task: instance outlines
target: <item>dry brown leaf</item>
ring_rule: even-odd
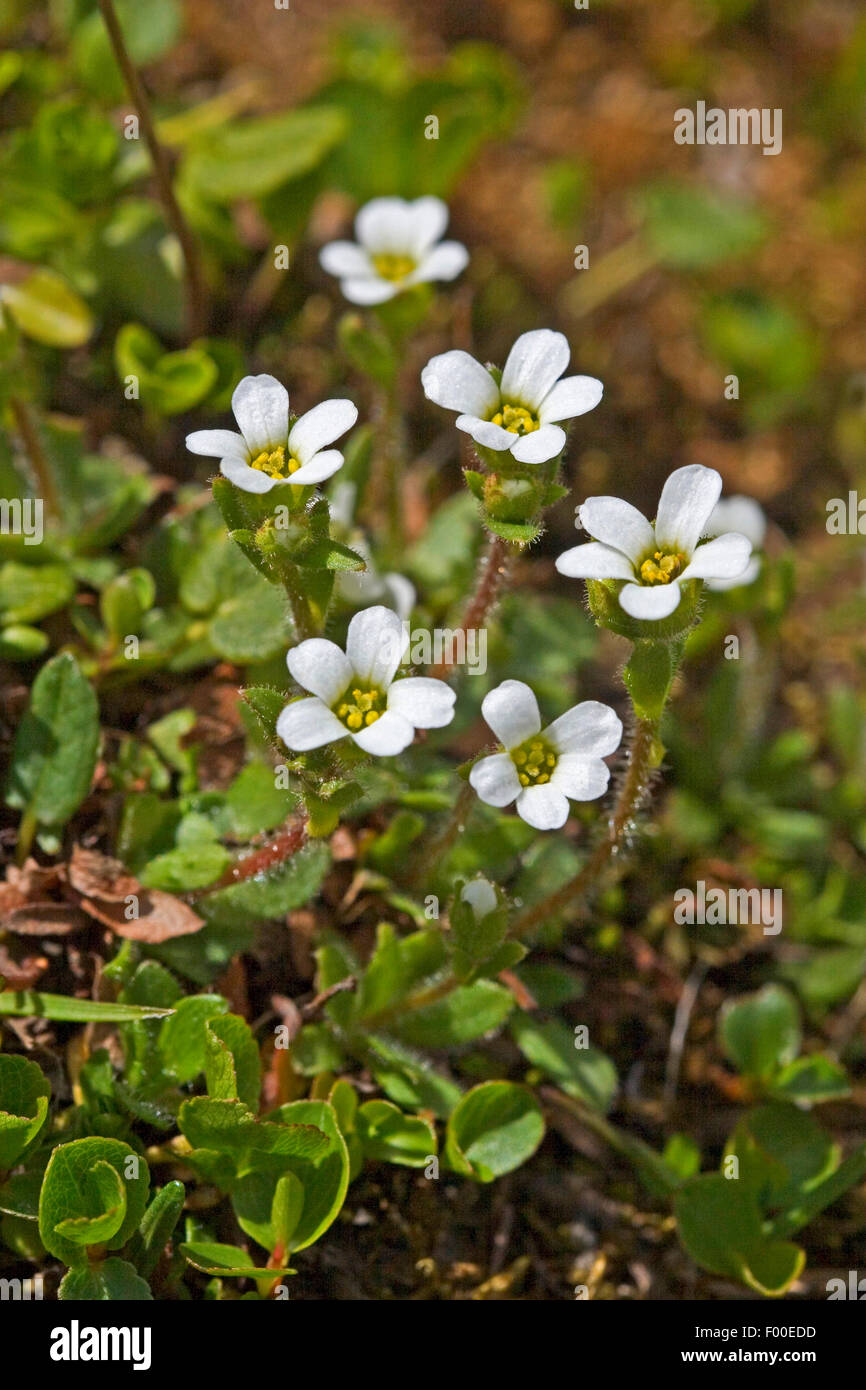
[[[138,900],[138,916],[131,920],[126,919],[126,904],[103,901],[99,902],[82,898],[81,905],[88,914],[123,938],[156,944],[175,937],[191,934],[200,930],[205,922],[189,906],[171,894],[158,890],[141,890],[135,895]]]

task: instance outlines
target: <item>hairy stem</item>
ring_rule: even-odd
[[[654,765],[654,750],[659,723],[655,720],[637,719],[633,733],[625,772],[604,832],[583,868],[573,879],[519,916],[513,924],[510,935],[519,938],[527,934],[576,900],[585,897],[596,888],[604,872],[622,849],[636,816],[646,798]]]
[[[52,473],[44,452],[36,424],[28,403],[18,396],[11,396],[10,403],[17,428],[36,481],[39,493],[50,516],[56,518],[59,514],[59,501]]]
[[[142,131],[152,160],[158,192],[168,222],[180,245],[185,265],[188,329],[190,338],[205,333],[207,325],[207,301],[204,277],[197,245],[183,215],[174,192],[168,156],[158,137],[148,97],[140,76],[129,54],[113,0],[99,0],[99,5],[114,53],[140,120]]]
[[[491,533],[485,550],[480,562],[475,590],[466,608],[459,631],[465,633],[482,629],[492,614],[508,579],[516,557],[516,549],[502,538]],[[452,639],[450,660],[445,660],[430,668],[428,675],[438,679],[446,679],[454,669],[459,643]]]

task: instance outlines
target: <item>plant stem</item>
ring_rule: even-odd
[[[512,925],[510,936],[521,938],[550,917],[556,915],[576,899],[584,897],[595,888],[604,871],[622,848],[648,792],[651,774],[654,767],[654,751],[659,721],[638,719],[635,725],[624,775],[604,834],[580,872],[561,888],[549,895],[520,915]]]
[[[59,515],[59,501],[52,473],[44,452],[37,427],[27,402],[17,396],[11,396],[10,403],[23,445],[34,474],[39,492],[49,515],[56,519]]]
[[[290,578],[285,578],[284,583],[292,614],[292,621],[297,642],[319,635],[319,626],[316,620],[310,603],[307,597],[292,583]]]
[[[16,851],[16,864],[21,867],[29,854],[32,843],[38,828],[38,820],[32,809],[28,809],[24,814],[19,826]]]
[[[502,538],[490,532],[485,551],[480,562],[475,590],[462,619],[459,632],[466,633],[483,628],[493,612],[512,569],[516,554],[515,548]],[[430,668],[428,675],[434,678],[447,679],[456,664],[456,653],[459,647],[455,636],[452,640],[450,660],[445,660]]]
[[[188,332],[190,337],[201,336],[207,329],[207,300],[204,277],[197,245],[183,215],[174,192],[168,156],[158,137],[148,97],[140,76],[130,56],[112,0],[99,0],[99,5],[114,53],[140,120],[142,131],[151,156],[158,192],[169,224],[180,245],[185,265]]]
[[[439,865],[451,848],[458,836],[463,830],[477,796],[467,780],[462,784],[461,789],[445,824],[439,834],[427,848],[422,849],[422,855],[411,878],[412,886],[418,891],[431,881]]]

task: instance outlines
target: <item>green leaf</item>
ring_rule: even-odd
[[[90,1214],[65,1218],[55,1224],[55,1235],[77,1245],[87,1246],[105,1243],[115,1235],[126,1217],[126,1193],[123,1181],[114,1167],[103,1159],[97,1159],[85,1174],[81,1189],[81,1197]]]
[[[541,533],[541,526],[531,522],[509,522],[500,520],[485,511],[483,515],[483,521],[486,529],[501,538],[515,544],[524,545],[530,545]]]
[[[764,1081],[771,1079],[778,1070],[796,1057],[801,1045],[800,1011],[793,996],[780,985],[768,985],[756,994],[725,1003],[720,1016],[720,1043],[726,1054],[745,1076]]]
[[[205,1070],[206,1056],[206,1037],[205,1026],[210,1019],[228,1012],[228,1003],[222,996],[204,994],[185,998],[179,1001],[172,1015],[164,1021],[159,1032],[157,1044],[161,1056],[164,1070],[182,1084],[189,1083]]]
[[[838,1165],[838,1149],[813,1116],[790,1102],[773,1101],[752,1110],[741,1119],[728,1142],[726,1153],[734,1155],[739,1159],[740,1182],[752,1188],[762,1209],[774,1212],[798,1202],[804,1194],[828,1177]]]
[[[205,1071],[209,1095],[216,1099],[240,1100],[255,1113],[258,1109],[261,1084],[261,1066],[258,1048],[249,1026],[239,1015],[229,1014],[212,1017],[205,1026],[206,1044],[206,1060]]]
[[[462,1098],[448,1121],[445,1154],[448,1163],[456,1171],[486,1183],[513,1170],[529,1159],[541,1143],[546,1128],[538,1102],[527,1088],[507,1081],[492,1081],[476,1086]]]
[[[38,566],[21,564],[10,560],[0,566],[0,613],[4,624],[31,624],[64,607],[75,594],[75,586],[71,573],[64,565],[50,564]]]
[[[514,999],[510,991],[491,981],[482,979],[472,984],[459,987],[446,997],[424,1008],[402,1016],[393,1028],[399,1037],[414,1046],[437,1049],[464,1044],[495,1030],[502,1024],[514,1007]]]
[[[256,686],[247,688],[242,691],[242,697],[255,714],[268,738],[272,741],[275,737],[276,722],[287,702],[286,694],[270,687]]]
[[[212,1149],[230,1154],[242,1168],[285,1166],[288,1160],[311,1160],[327,1148],[327,1138],[312,1121],[276,1123],[272,1114],[267,1121],[259,1121],[242,1102],[198,1097],[182,1103],[178,1119],[179,1127],[194,1148]]]
[[[40,1017],[61,1022],[95,1022],[99,1023],[126,1022],[165,1017],[173,1012],[170,1008],[141,1007],[128,1004],[101,1002],[33,991],[2,991],[0,995],[0,1015],[20,1017]]]
[[[168,1182],[156,1193],[145,1211],[138,1229],[129,1244],[128,1252],[140,1275],[145,1279],[150,1277],[157,1265],[182,1213],[186,1195],[183,1183],[174,1180]]]
[[[208,895],[197,904],[198,910],[212,923],[229,925],[285,916],[287,912],[304,905],[316,896],[330,864],[330,852],[326,844],[317,842],[307,846],[289,859],[274,872],[236,884]]]
[[[280,1276],[294,1274],[294,1270],[287,1268],[264,1269],[256,1266],[247,1252],[235,1246],[216,1242],[194,1241],[181,1244],[180,1252],[194,1268],[211,1277],[232,1277],[253,1278],[264,1283],[271,1283]]]
[[[429,1060],[392,1038],[377,1034],[367,1034],[364,1039],[364,1052],[376,1082],[391,1100],[402,1106],[430,1110],[439,1118],[446,1118],[461,1098],[461,1089],[455,1082],[436,1069]]]
[[[136,1272],[132,1265],[122,1259],[111,1257],[96,1264],[79,1266],[67,1271],[59,1287],[57,1297],[61,1301],[153,1301],[153,1296],[147,1283]]]
[[[87,306],[60,275],[46,268],[40,268],[20,282],[3,284],[0,298],[23,333],[27,336],[50,346],[64,348],[80,346],[90,338],[93,330],[93,318]]]
[[[192,188],[203,200],[227,204],[239,198],[255,198],[298,178],[317,166],[342,136],[347,118],[340,110],[323,106],[316,109],[292,110],[276,115],[235,123],[208,133],[205,139],[193,143],[182,164],[181,184]]]
[[[436,1132],[430,1122],[419,1116],[406,1115],[396,1105],[384,1100],[372,1100],[362,1104],[357,1111],[356,1126],[366,1158],[409,1167],[424,1168],[430,1158],[438,1153]]]
[[[166,353],[156,336],[141,324],[129,323],[120,328],[115,341],[114,357],[117,373],[123,382],[129,377],[135,378],[141,401],[163,415],[172,415],[187,411],[204,399],[215,385],[218,375],[217,365],[204,349],[197,347]]]
[[[29,707],[16,730],[7,794],[8,802],[41,826],[62,827],[71,817],[89,791],[95,768],[99,743],[99,709],[92,688],[81,672],[73,656],[63,653],[53,658],[42,667],[34,683]]]
[[[510,1026],[513,1037],[526,1058],[556,1082],[564,1092],[604,1113],[611,1108],[618,1086],[616,1067],[605,1053],[593,1047],[579,1048],[575,1047],[575,1035],[564,1022],[556,1018],[541,1024],[528,1014],[516,1013],[512,1018]]]
[[[297,797],[289,790],[275,785],[275,770],[260,762],[250,762],[243,768],[225,794],[224,813],[221,822],[224,832],[241,840],[283,824],[297,805]]]
[[[118,1139],[90,1137],[59,1145],[53,1152],[44,1176],[39,1202],[39,1229],[41,1238],[47,1250],[69,1265],[83,1264],[87,1258],[85,1246],[66,1238],[60,1229],[71,1218],[89,1218],[99,1214],[93,1208],[109,1198],[102,1165],[110,1166],[123,1187],[125,1206],[120,1223],[110,1235],[98,1237],[98,1242],[116,1250],[124,1245],[138,1225],[144,1213],[149,1186],[149,1171],[144,1159]],[[92,1178],[94,1170],[101,1176]]]
[[[680,1237],[688,1253],[704,1268],[713,1273],[740,1280],[758,1292],[770,1296],[781,1296],[799,1275],[805,1262],[805,1253],[791,1242],[768,1239],[763,1234],[761,1214],[752,1189],[739,1180],[726,1178],[719,1174],[706,1174],[690,1179],[675,1193],[674,1204]]]
[[[209,625],[209,636],[217,653],[226,660],[240,664],[262,662],[280,654],[286,649],[288,628],[285,596],[259,575],[250,570],[253,582],[243,593],[223,600]]]
[[[145,888],[162,890],[173,893],[184,893],[207,887],[220,878],[230,861],[230,855],[222,845],[214,842],[196,844],[171,850],[151,860],[139,874],[140,881]]]
[[[10,1169],[16,1164],[42,1127],[47,1117],[51,1087],[38,1066],[27,1059],[16,1055],[0,1054],[0,1171]]]
[[[332,1105],[322,1101],[298,1101],[282,1106],[267,1117],[269,1122],[279,1121],[273,1128],[291,1127],[305,1130],[312,1126],[325,1142],[308,1155],[292,1154],[285,1165],[302,1183],[304,1195],[303,1210],[289,1242],[292,1252],[305,1248],[319,1238],[335,1219],[342,1207],[349,1180],[349,1154]],[[241,1227],[252,1234],[252,1227],[270,1220],[279,1174],[257,1173],[243,1179],[233,1194],[233,1204]]]
[[[362,556],[348,546],[329,538],[313,541],[294,553],[292,557],[295,563],[303,567],[336,571],[360,571],[366,569],[366,562]]]
[[[682,270],[699,269],[749,253],[765,239],[767,232],[766,220],[758,209],[734,197],[728,191],[725,195],[681,181],[663,180],[644,188],[640,196],[646,231],[654,252],[664,264]]]
[[[329,1071],[334,1072],[339,1071],[345,1062],[340,1048],[327,1025],[322,1023],[313,1023],[304,1025],[292,1045],[292,1064],[302,1075],[316,1076]]]
[[[813,1054],[793,1061],[778,1072],[770,1088],[771,1095],[798,1102],[814,1103],[844,1097],[850,1094],[851,1086],[844,1068],[834,1060],[822,1054]]]

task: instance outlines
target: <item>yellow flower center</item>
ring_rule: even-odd
[[[406,254],[390,253],[382,253],[372,257],[373,264],[378,274],[383,278],[392,282],[398,282],[403,280],[415,270],[416,266],[415,260]]]
[[[289,477],[301,467],[301,462],[292,456],[286,459],[286,450],[283,445],[269,451],[264,451],[250,461],[249,466],[257,471],[261,471],[274,479],[284,479]]]
[[[549,743],[539,735],[526,741],[516,749],[512,750],[510,756],[517,769],[520,782],[523,787],[548,783],[556,766],[558,758],[557,753]]]
[[[508,431],[522,436],[540,429],[540,422],[529,410],[521,406],[505,404],[502,409],[491,417],[491,422],[500,426]]]
[[[352,732],[356,732],[375,723],[386,710],[386,694],[375,687],[365,690],[356,687],[346,691],[333,709],[339,720]]]
[[[642,584],[649,585],[668,584],[678,575],[685,565],[685,557],[680,553],[668,552],[659,550],[643,561],[640,566],[640,576]]]

